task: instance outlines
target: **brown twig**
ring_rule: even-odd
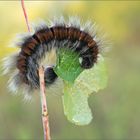
[[[42,119],[44,134],[44,140],[50,140],[51,139],[50,136],[50,130],[49,123],[48,112],[46,98],[45,93],[45,89],[44,74],[44,69],[42,66],[39,68],[39,72],[40,86],[40,95],[41,99],[42,113]]]
[[[30,32],[30,26],[29,25],[27,13],[25,8],[24,1],[25,0],[21,0],[21,4],[23,11],[26,22],[27,27],[29,32]]]
[[[48,112],[46,98],[45,93],[45,89],[44,74],[44,69],[42,65],[39,69],[39,73],[40,85],[40,95],[41,99],[42,115],[42,119],[44,134],[44,140],[48,140],[52,139],[50,137],[50,129],[49,125]],[[28,18],[26,10],[24,3],[24,0],[21,0],[21,4],[23,11],[26,22],[27,27],[29,32],[30,32],[30,28],[28,20]]]

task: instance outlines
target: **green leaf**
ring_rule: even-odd
[[[79,91],[80,90],[73,85],[68,84],[70,83],[65,83],[64,94],[65,95],[61,98],[63,99],[64,112],[67,117],[68,120],[76,124],[77,125],[84,125],[89,124],[92,119],[92,116],[91,111],[88,105],[88,95],[83,92]]]
[[[74,84],[71,84],[67,82],[64,82],[64,91],[63,100],[64,112],[68,119],[70,121],[78,125],[84,125],[89,124],[92,119],[92,116],[91,111],[88,105],[88,98],[91,93],[96,92],[100,89],[106,88],[105,87],[107,83],[107,72],[105,63],[103,58],[101,55],[98,57],[98,61],[97,64],[94,65],[94,67],[88,70],[84,70],[78,77],[75,81]]]
[[[63,80],[68,81],[72,83],[74,82],[74,81],[77,77],[83,70],[80,65],[79,61],[79,57],[78,54],[71,50],[67,48],[62,48],[58,50],[57,59],[57,63],[55,68],[54,69],[55,73],[63,79]]]
[[[79,86],[79,90],[84,91],[86,93],[91,94],[94,90],[94,92],[98,92],[100,89],[104,89],[106,87],[108,79],[107,70],[106,65],[104,59],[101,55],[98,56],[98,60],[97,62],[93,67],[93,68],[85,70],[79,75],[75,81],[75,86]]]

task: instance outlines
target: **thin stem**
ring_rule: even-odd
[[[25,7],[24,2],[24,0],[21,0],[21,3],[24,15],[26,22],[27,27],[29,32],[30,32],[30,28],[28,20],[28,18]]]
[[[44,69],[42,66],[39,68],[39,72],[40,84],[40,95],[41,99],[42,113],[42,119],[44,134],[44,140],[50,140],[51,139],[50,136],[50,130],[49,123],[48,112],[46,98],[45,93],[45,89],[44,74]]]
[[[39,73],[40,85],[40,95],[41,99],[42,115],[42,119],[44,134],[44,140],[48,140],[52,139],[50,137],[50,130],[49,123],[48,112],[46,98],[45,93],[45,89],[44,74],[44,69],[42,65],[39,69]],[[25,7],[24,2],[24,0],[21,0],[21,3],[24,15],[26,22],[27,27],[29,32],[30,32],[30,28],[28,20],[28,18]]]

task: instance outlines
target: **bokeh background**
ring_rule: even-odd
[[[108,86],[103,90],[95,94],[92,94],[89,99],[89,104],[92,110],[94,118],[88,126],[76,126],[67,121],[66,117],[64,116],[61,96],[57,96],[51,95],[47,96],[49,110],[51,133],[52,139],[61,140],[67,140],[110,139],[140,139],[140,65],[140,1],[25,1],[25,5],[27,10],[30,22],[36,22],[40,19],[46,19],[46,20],[55,15],[62,15],[66,16],[73,15],[79,15],[83,20],[90,19],[103,28],[105,32],[109,34],[109,37],[113,44],[110,52],[106,54],[109,78]],[[13,96],[7,92],[7,84],[8,76],[0,76],[0,140],[20,140],[43,139],[43,136],[39,95],[34,95],[32,101],[25,103],[22,96]],[[16,48],[8,48],[11,41],[17,33],[27,32],[27,28],[25,22],[20,1],[0,1],[0,59],[18,50]]]

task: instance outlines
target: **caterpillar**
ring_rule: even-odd
[[[17,92],[20,88],[24,90],[25,92],[23,93],[33,93],[31,92],[39,88],[39,78],[38,71],[40,64],[44,63],[45,58],[46,59],[50,60],[46,62],[45,63],[45,81],[46,85],[48,88],[52,87],[53,89],[53,85],[57,85],[59,87],[56,83],[62,83],[59,78],[53,70],[53,68],[55,65],[57,50],[58,52],[59,48],[66,47],[77,53],[79,57],[82,61],[78,61],[83,69],[88,69],[92,68],[97,61],[98,56],[99,52],[100,42],[101,41],[97,40],[96,34],[94,30],[94,26],[89,22],[85,23],[85,25],[81,27],[80,20],[76,17],[70,17],[69,21],[67,22],[62,16],[61,18],[56,20],[56,21],[52,22],[52,25],[48,26],[45,22],[34,29],[34,33],[28,34],[24,37],[21,38],[21,42],[19,42],[14,46],[19,46],[20,48],[20,52],[16,53],[17,54],[11,56],[4,59],[4,72],[5,74],[9,73],[13,73],[9,81],[9,87],[12,92]]]

